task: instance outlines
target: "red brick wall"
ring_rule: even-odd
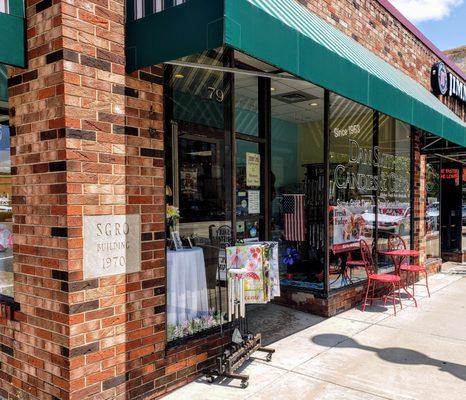
[[[74,241],[66,237],[67,220],[65,119],[63,69],[59,63],[49,61],[46,55],[61,49],[60,4],[31,3],[27,6],[28,26],[28,47],[29,69],[25,71],[14,70],[9,81],[11,139],[13,228],[14,236],[14,280],[15,300],[20,304],[21,312],[15,315],[16,322],[8,322],[0,328],[2,345],[0,393],[5,397],[23,399],[67,398],[69,374],[69,363],[62,350],[69,347],[68,294],[62,291],[60,279],[67,275],[69,247],[74,245]]]
[[[413,136],[412,140],[414,151],[414,156],[412,161],[413,171],[412,170],[413,176],[413,210],[411,210],[414,221],[414,239],[413,248],[417,250],[421,250],[425,251],[426,246],[425,237],[425,223],[426,201],[425,174],[425,157],[421,155],[421,140],[422,132],[416,129],[413,132]]]

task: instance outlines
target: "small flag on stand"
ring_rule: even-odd
[[[284,217],[284,235],[286,240],[291,241],[305,241],[305,226],[304,203],[304,194],[283,194],[282,206]]]

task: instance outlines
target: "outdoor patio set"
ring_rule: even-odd
[[[360,267],[364,267],[367,274],[368,281],[362,311],[365,311],[368,302],[372,305],[375,300],[383,300],[385,306],[388,300],[393,304],[394,313],[396,316],[396,302],[398,301],[402,309],[403,305],[401,295],[403,291],[406,294],[407,298],[413,301],[417,308],[417,302],[415,296],[415,285],[422,285],[426,287],[429,298],[430,294],[428,283],[428,273],[426,267],[419,263],[421,253],[416,250],[407,249],[406,243],[400,235],[391,235],[388,239],[388,249],[383,251],[379,251],[379,255],[389,256],[394,266],[394,273],[377,273],[377,269],[374,260],[372,249],[364,239],[360,241],[361,260],[351,260],[347,261],[347,266],[355,268]],[[420,273],[425,275],[425,283],[415,282]],[[418,263],[410,263],[414,259],[418,259]],[[382,287],[389,290],[380,290]]]

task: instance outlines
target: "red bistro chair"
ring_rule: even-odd
[[[367,288],[362,310],[364,312],[366,308],[367,302],[369,299],[371,303],[375,300],[384,298],[384,305],[388,297],[391,297],[393,303],[394,313],[396,316],[396,306],[395,301],[396,297],[396,293],[398,293],[398,299],[402,308],[400,292],[401,284],[401,279],[399,275],[385,274],[376,274],[371,250],[366,241],[361,240],[360,243],[362,257],[368,280]],[[380,297],[374,297],[377,283],[384,284],[388,284],[392,287],[390,293]],[[371,297],[369,297],[369,293],[371,290]]]
[[[427,270],[424,265],[416,264],[402,263],[399,268],[400,272],[403,271],[406,273],[406,285],[410,285],[410,280],[412,287],[412,294],[414,298],[415,286],[416,285],[426,286],[428,297],[430,297],[430,292],[428,284],[428,275]],[[390,235],[388,239],[388,251],[406,249],[406,243],[403,238],[399,235]],[[420,284],[415,282],[416,277],[416,273],[421,274],[421,273],[425,274],[425,284]]]

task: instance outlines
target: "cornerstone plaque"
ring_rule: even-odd
[[[84,216],[83,225],[84,251],[84,279],[89,279],[120,274],[125,274],[140,271],[141,239],[141,222],[139,213],[131,215]]]

